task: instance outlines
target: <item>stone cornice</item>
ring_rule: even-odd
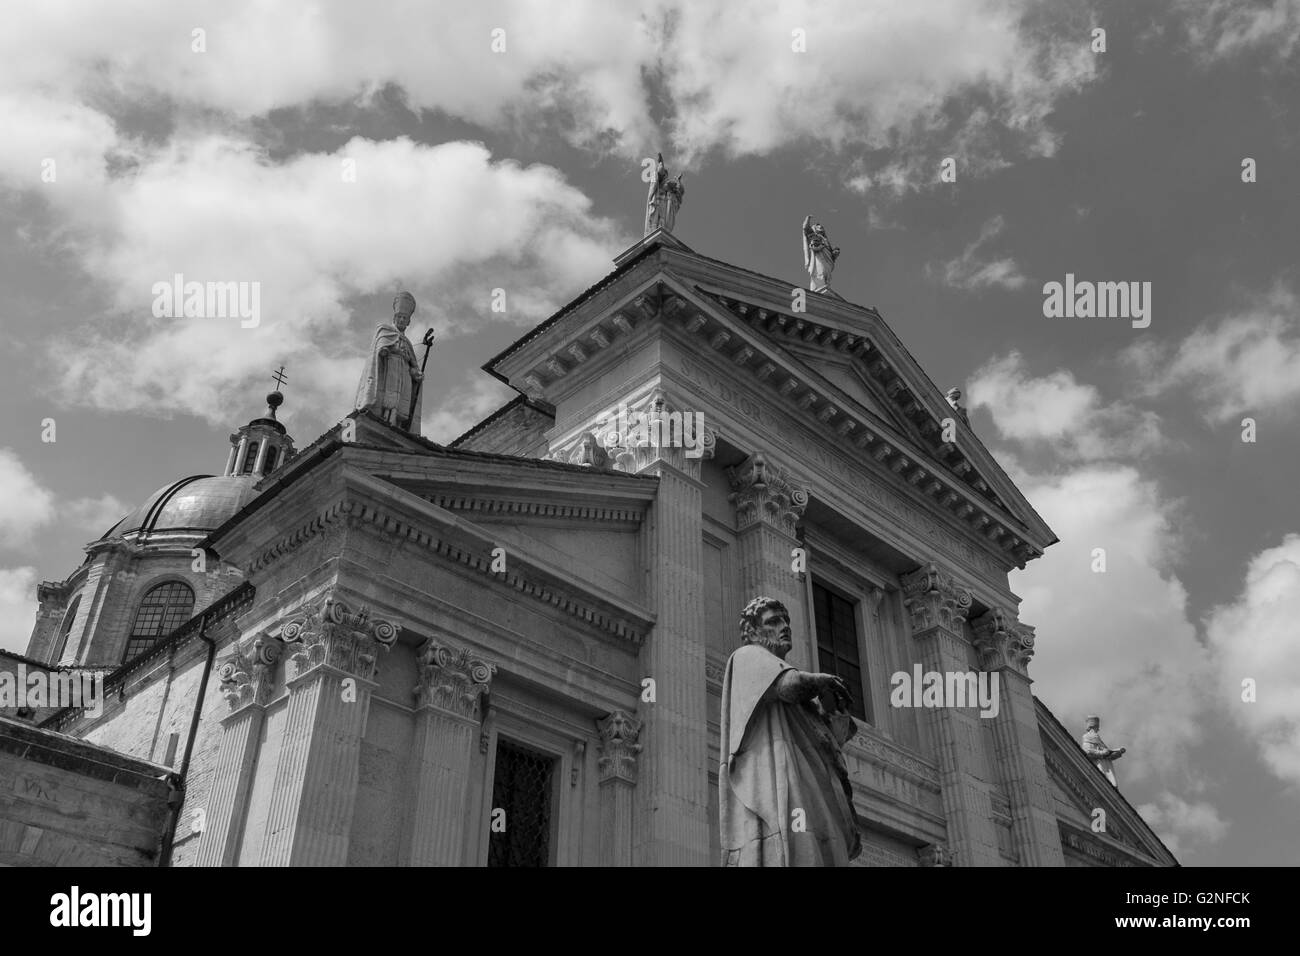
[[[362,491],[409,495],[423,507],[434,508],[431,504],[381,479],[353,474],[344,498],[324,506],[321,511],[259,552],[246,569],[248,576],[265,570],[317,536],[337,526],[366,531],[380,529],[389,540],[402,540],[430,551],[448,561],[481,573],[485,578],[554,607],[615,639],[639,645],[654,623],[653,615],[641,612],[612,595],[604,595],[566,577],[560,570],[548,568],[545,563],[513,548],[508,573],[492,571],[493,539],[485,532],[442,508],[417,525],[396,501],[391,508],[360,500]]]

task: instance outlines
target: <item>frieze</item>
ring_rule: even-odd
[[[688,379],[705,387],[724,402],[762,428],[765,434],[777,436],[795,448],[802,461],[820,467],[820,473],[837,480],[877,507],[969,567],[977,568],[992,581],[1004,582],[1006,570],[989,556],[930,517],[899,493],[875,480],[861,465],[832,450],[831,446],[806,434],[802,430],[792,431],[762,406],[761,402],[741,388],[726,382],[706,368],[681,357],[678,367]]]
[[[873,763],[880,765],[937,793],[941,792],[939,774],[936,768],[913,757],[901,749],[860,728],[858,732],[849,742],[850,747],[861,752],[860,756]]]

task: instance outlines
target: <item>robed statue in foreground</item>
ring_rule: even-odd
[[[404,333],[416,308],[415,298],[408,292],[402,291],[393,300],[394,316],[391,324],[380,324],[376,329],[369,357],[359,380],[355,409],[367,409],[384,421],[420,435],[420,406],[416,398],[422,375],[413,345]]]
[[[740,616],[742,646],[728,659],[722,687],[719,787],[720,831],[724,866],[844,866],[862,850],[850,783],[841,748],[857,729],[845,710],[851,696],[842,680],[831,674],[802,672],[784,661],[792,646],[789,616],[783,603],[762,596],[750,602]]]

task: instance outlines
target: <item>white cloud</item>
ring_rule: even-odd
[[[34,625],[37,606],[36,588],[37,582],[37,570],[33,567],[25,566],[16,568],[0,568],[0,648],[19,653],[25,652]]]
[[[999,215],[991,218],[984,223],[977,238],[965,247],[961,255],[946,262],[941,268],[927,267],[927,272],[932,275],[941,275],[944,282],[948,285],[961,290],[974,291],[990,288],[1019,289],[1029,281],[1021,272],[1015,260],[1009,257],[991,260],[980,257],[980,250],[1005,229],[1005,219]]]
[[[62,398],[111,410],[184,411],[223,424],[243,413],[249,384],[264,377],[269,360],[288,364],[301,406],[335,409],[353,392],[366,333],[350,329],[348,301],[364,293],[377,293],[366,325],[387,319],[390,294],[400,277],[420,300],[414,328],[433,323],[442,338],[486,321],[536,322],[609,268],[610,251],[626,243],[609,221],[591,215],[590,200],[550,167],[493,161],[484,146],[460,142],[424,147],[404,138],[383,142],[354,139],[334,153],[310,153],[276,164],[246,141],[213,135],[137,153],[140,163],[131,176],[113,180],[111,223],[89,223],[71,240],[86,267],[109,291],[112,312],[49,346],[62,371]],[[260,283],[261,324],[245,329],[237,318],[154,318],[152,286],[179,273],[187,280]],[[507,312],[502,316],[488,310],[493,288],[505,288]],[[357,183],[342,182],[341,161],[355,160]]]
[[[1149,396],[1177,389],[1188,389],[1210,423],[1220,423],[1276,411],[1290,417],[1300,402],[1300,299],[1291,291],[1279,285],[1266,295],[1255,297],[1242,311],[1196,329],[1173,350],[1148,339],[1129,347],[1122,356],[1140,377],[1142,390]]]
[[[55,517],[54,495],[40,484],[11,448],[0,448],[0,548],[15,549],[29,545],[35,532]]]
[[[97,498],[86,497],[73,500],[60,508],[68,525],[91,538],[97,538],[132,510],[131,506],[112,495],[106,493]]]
[[[542,125],[582,146],[638,158],[669,147],[688,166],[715,149],[729,155],[759,154],[803,142],[837,151],[889,153],[863,167],[888,179],[894,192],[936,182],[936,156],[953,156],[963,177],[989,172],[1021,156],[1051,155],[1058,139],[1046,121],[1059,100],[1096,76],[1096,57],[1087,49],[1087,12],[1025,0],[897,0],[893,2],[758,0],[739,17],[729,0],[638,0],[617,4],[588,0],[546,5],[527,0],[450,3],[426,12],[398,0],[373,0],[363,9],[347,4],[286,5],[230,0],[169,5],[126,0],[111,5],[50,1],[12,12],[0,44],[0,88],[90,103],[108,113],[127,100],[174,112],[180,126],[224,115],[243,120],[285,107],[362,102],[391,85],[399,88],[411,109],[440,111],[485,128],[532,133]],[[206,52],[193,52],[191,30],[206,29]],[[491,51],[492,29],[505,29],[505,52]],[[807,52],[794,52],[794,30],[805,30]],[[672,117],[662,131],[653,117]]]
[[[1218,699],[1258,748],[1265,762],[1279,778],[1300,789],[1300,643],[1296,640],[1300,609],[1300,534],[1288,534],[1280,545],[1262,551],[1249,562],[1241,594],[1234,602],[1215,608],[1207,617],[1206,634],[1219,662]],[[1242,701],[1242,681],[1248,677],[1256,683],[1256,701]]]
[[[1104,404],[1096,387],[1078,382],[1072,372],[1061,368],[1041,378],[1029,375],[1020,352],[1015,351],[991,360],[975,372],[967,390],[970,407],[987,407],[999,432],[1006,438],[1028,444],[1049,443],[1056,454],[1073,461],[1132,457],[1160,447],[1163,443],[1159,418],[1154,412],[1138,410],[1123,402]]]
[[[422,434],[433,441],[445,444],[458,437],[517,394],[507,386],[494,379],[479,375],[468,385],[464,384],[448,393],[433,412],[422,419]]]
[[[1176,856],[1191,848],[1216,843],[1228,833],[1229,824],[1220,817],[1217,808],[1205,801],[1188,802],[1177,795],[1166,790],[1158,795],[1155,802],[1143,804],[1137,808],[1138,812],[1159,835],[1162,841]]]
[[[1012,577],[1012,588],[1022,596],[1021,619],[1038,628],[1037,653],[1030,667],[1037,692],[1069,728],[1082,735],[1084,715],[1096,713],[1103,717],[1103,736],[1109,746],[1130,748],[1115,767],[1121,783],[1181,769],[1188,748],[1199,740],[1210,661],[1188,619],[1186,589],[1168,567],[1179,546],[1179,504],[1162,496],[1155,482],[1143,478],[1134,468],[1115,464],[1088,464],[1060,474],[1028,474],[1013,466],[1012,477],[1061,540]],[[1105,548],[1105,573],[1093,572],[1095,548]]]
[[[1179,0],[1177,22],[1183,26],[1194,51],[1204,63],[1250,54],[1258,63],[1285,67],[1300,50],[1300,0]]]

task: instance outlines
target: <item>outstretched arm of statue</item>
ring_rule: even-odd
[[[803,672],[792,668],[781,675],[776,688],[778,698],[789,703],[801,703],[828,692],[833,696],[837,703],[846,706],[851,698],[847,686],[842,679],[832,674]]]

